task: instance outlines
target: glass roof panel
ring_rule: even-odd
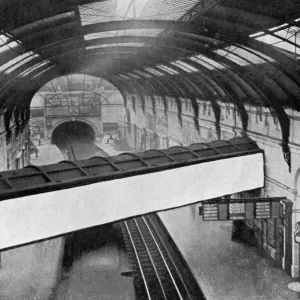
[[[27,52],[12,59],[6,63],[0,66],[0,72],[2,72],[13,66],[19,62],[29,57],[29,56],[34,54],[34,53],[30,51],[31,52]]]
[[[243,59],[227,51],[222,49],[220,49],[213,51],[213,52],[221,56],[225,57],[230,60],[240,65],[241,66],[246,66],[250,64],[250,63]]]
[[[134,71],[134,72],[147,78],[151,78],[152,76],[150,74],[137,70]]]
[[[264,34],[264,32],[259,32],[249,35],[249,37],[255,37],[260,36]]]
[[[54,65],[51,66],[43,70],[39,73],[34,76],[33,78],[35,78],[41,75],[47,71],[55,67]]]
[[[262,57],[266,60],[270,62],[274,62],[275,60],[268,56],[260,52],[245,46],[242,46],[252,52],[257,54]]]
[[[17,46],[19,44],[15,41],[13,41],[11,42],[6,44],[2,44],[0,47],[0,53],[5,51],[7,50],[11,50]]]
[[[280,25],[269,29],[271,31],[276,31],[280,29],[281,28],[285,27],[289,25],[288,23],[285,23]]]
[[[300,55],[300,27],[298,33],[299,34],[292,34],[283,33],[284,30],[275,33],[277,37],[267,34],[263,36],[255,38],[257,40],[267,44],[277,47],[292,53],[296,55]],[[296,44],[298,45],[296,46],[295,46],[282,39],[283,38],[284,38]]]
[[[84,36],[85,40],[90,40],[98,38],[112,37],[117,36],[147,36],[154,37],[161,33],[164,30],[160,29],[128,29],[124,30],[118,30],[102,32],[96,33],[88,34]]]
[[[142,0],[135,1],[127,0],[111,0],[103,1],[104,0],[79,6],[79,10],[81,21],[83,26],[85,25],[99,23],[103,22],[124,20],[133,19],[162,20],[176,20],[183,16],[188,11],[197,4],[199,0]]]
[[[79,10],[81,21],[83,26],[85,25],[98,23],[112,21],[116,21],[132,19],[137,19],[140,13],[147,1],[147,0],[132,1],[130,0],[109,0],[105,1],[99,1],[92,3],[79,6]]]
[[[119,46],[130,47],[141,47],[145,44],[143,43],[116,43],[112,44],[103,44],[90,46],[86,47],[86,50],[102,48],[113,47]]]
[[[39,55],[37,54],[30,54],[29,56],[21,60],[16,63],[11,67],[5,70],[4,73],[8,74],[12,72],[19,67],[35,58],[39,57]]]
[[[127,76],[122,74],[118,74],[117,77],[121,77],[126,79],[130,79],[131,78]]]
[[[50,63],[51,62],[47,60],[43,62],[40,62],[38,63],[26,70],[21,73],[20,72],[20,76],[24,76],[24,77],[28,75],[34,71]]]
[[[224,69],[226,66],[215,61],[201,54],[202,55],[197,55],[193,57],[199,60],[203,61],[216,68],[220,69]]]
[[[188,11],[196,5],[200,0],[148,0],[146,4],[140,14],[141,19],[151,19],[172,20],[177,20],[181,17]]]
[[[4,45],[5,44],[9,41],[9,38],[5,35],[1,34],[0,37],[0,46]]]
[[[165,71],[170,74],[175,75],[175,74],[179,74],[177,71],[167,66],[163,65],[157,65],[157,67]]]
[[[296,55],[296,56],[300,55],[300,28],[298,27],[293,27],[295,26],[273,33],[277,36],[276,37],[268,34],[258,37],[255,39],[262,42],[282,49],[292,53]],[[297,45],[292,45],[292,44],[284,40],[285,39]]]
[[[160,72],[159,71],[152,68],[147,67],[143,69],[145,69],[145,70],[157,76],[164,76],[164,74]]]
[[[254,38],[259,41],[279,48],[285,51],[287,55],[292,55],[297,59],[300,55],[300,26],[290,26],[287,22],[278,26],[269,29],[269,33],[271,30],[273,34],[269,34],[268,31],[264,32],[260,32],[250,35],[250,37]],[[296,23],[299,22],[300,18],[293,21]]]
[[[207,63],[204,61],[198,58],[194,57],[190,57],[190,60],[194,61],[203,66],[211,70],[215,69],[215,67],[208,63]]]
[[[247,60],[254,64],[261,64],[266,62],[265,60],[259,57],[258,56],[247,51],[238,47],[235,47],[235,48],[231,50],[232,47],[224,48],[224,50],[226,50],[230,51],[234,54],[243,58],[246,60]]]
[[[189,73],[194,72],[199,72],[199,70],[188,64],[179,60],[178,60],[174,62],[172,62],[170,63],[180,68]]]
[[[139,75],[131,73],[127,73],[127,75],[132,77],[135,78],[140,79],[141,77]]]

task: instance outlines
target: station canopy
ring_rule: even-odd
[[[183,98],[188,99],[192,102],[196,119],[198,116],[197,99],[210,101],[215,109],[215,117],[219,118],[217,111],[218,101],[233,103],[243,118],[243,129],[247,130],[247,113],[245,108],[248,104],[258,108],[267,107],[274,117],[278,119],[282,129],[283,147],[288,147],[289,129],[289,119],[284,108],[300,109],[299,38],[300,11],[299,0],[200,0],[63,0],[9,0],[0,3],[0,82],[0,110],[6,113],[7,120],[15,112],[23,114],[24,123],[28,118],[28,110],[33,96],[40,87],[55,77],[76,73],[82,73],[103,78],[115,85],[123,95],[134,94],[163,97],[165,106],[169,97],[178,99]],[[181,101],[177,101],[179,112]]]

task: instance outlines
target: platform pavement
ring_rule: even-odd
[[[260,256],[256,248],[242,243],[231,241],[232,221],[215,221],[213,222],[203,221],[201,216],[198,215],[198,209],[199,205],[193,205],[158,213],[190,267],[204,293],[208,300],[288,300],[299,299],[297,294],[288,288],[288,283],[296,281],[290,277],[279,267],[275,266],[271,259]]]
[[[49,144],[45,145],[37,146],[38,152],[36,157],[36,154],[31,154],[31,164],[39,166],[40,165],[54,164],[64,160],[66,160],[57,146],[52,144]]]
[[[101,299],[130,300],[134,299],[134,291],[132,278],[121,276],[121,272],[129,270],[127,258],[123,252],[115,246],[111,245],[85,255],[73,265],[71,272],[70,277],[60,282],[57,286],[54,293],[49,300],[76,300]],[[65,159],[56,145],[43,145],[37,147],[39,151],[37,158],[34,153],[31,157],[31,163],[34,165],[44,165],[57,163]],[[112,156],[121,153],[117,151],[112,151],[114,148],[109,145],[105,145],[103,150],[109,152]],[[13,297],[8,299],[20,299],[22,298]],[[100,144],[97,146],[101,147],[104,145]],[[0,292],[0,300],[2,295]]]
[[[120,262],[120,254],[115,245],[107,245],[97,250],[86,253],[77,261],[73,265],[69,278],[61,282],[56,294],[53,300],[80,300],[99,299],[108,300],[112,299],[117,300],[131,300],[135,299],[134,293],[133,282],[132,278],[121,276],[122,264],[124,262]]]

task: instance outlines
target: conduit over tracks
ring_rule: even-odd
[[[0,236],[0,249],[41,239],[142,214],[167,209],[243,191],[262,187],[264,183],[264,168],[263,151],[249,138],[218,141],[207,144],[196,144],[186,147],[174,147],[163,150],[151,150],[137,154],[127,153],[110,157],[96,157],[86,160],[74,162],[66,161],[56,164],[44,166],[30,166],[20,170],[0,173]]]

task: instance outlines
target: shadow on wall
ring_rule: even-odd
[[[1,253],[2,263],[2,268],[0,272],[0,299],[11,300],[38,299],[49,299],[60,275],[61,261],[64,239],[63,237],[54,239],[4,251]]]
[[[119,232],[118,227],[109,224],[87,229],[72,233],[67,236],[65,242],[63,258],[62,263],[62,275],[67,277],[75,261],[79,260],[81,256],[90,252],[98,249],[105,245],[110,245],[112,244],[122,246],[120,243],[121,241]]]

